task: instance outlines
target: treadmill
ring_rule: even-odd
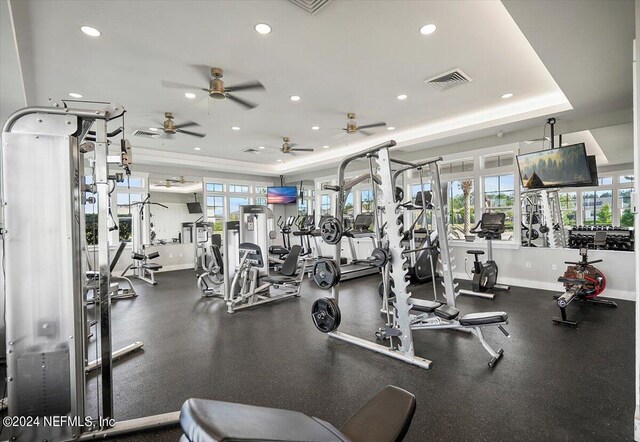
[[[374,223],[374,215],[371,213],[362,213],[356,216],[353,225],[353,229],[344,232],[343,236],[348,239],[352,260],[346,264],[341,265],[341,282],[356,278],[380,273],[380,269],[367,260],[358,259],[354,240],[362,238],[370,238],[375,249],[376,245],[376,237],[375,233],[369,231],[369,227]]]

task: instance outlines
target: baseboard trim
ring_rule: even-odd
[[[501,284],[517,286],[552,291],[560,293],[563,293],[562,286],[559,282],[545,282],[528,280],[516,278],[504,278],[499,276],[498,283]],[[606,298],[635,301],[635,293],[625,291],[606,288],[602,296]],[[454,272],[454,279],[467,280],[470,278],[464,273]]]

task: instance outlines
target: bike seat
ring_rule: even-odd
[[[483,255],[485,252],[482,250],[467,250],[467,254],[479,255]]]

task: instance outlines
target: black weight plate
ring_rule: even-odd
[[[321,225],[320,228],[321,237],[326,243],[334,245],[340,242],[343,234],[343,227],[336,217],[330,217],[325,219]]]
[[[322,289],[329,289],[335,286],[340,280],[341,275],[339,266],[337,266],[331,259],[319,259],[314,265],[312,273],[312,277],[317,286]]]
[[[340,310],[336,302],[330,298],[320,298],[313,303],[311,315],[314,324],[318,330],[324,333],[330,333],[337,329],[340,324],[341,316]]]
[[[372,263],[377,267],[382,267],[388,262],[389,256],[387,250],[380,248],[375,248],[372,252]]]

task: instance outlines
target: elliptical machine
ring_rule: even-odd
[[[479,256],[484,254],[484,250],[468,250],[467,253],[474,255],[475,260],[473,269],[472,290],[460,289],[458,294],[463,294],[491,299],[495,297],[495,293],[489,293],[491,289],[504,290],[509,290],[509,286],[497,284],[498,270],[497,263],[493,260],[492,247],[492,240],[500,238],[505,229],[505,213],[483,213],[480,222],[469,232],[487,240],[487,262],[480,263]]]

